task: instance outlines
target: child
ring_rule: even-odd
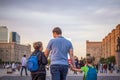
[[[92,59],[89,55],[86,59],[86,65],[82,67],[80,68],[82,69],[77,69],[71,66],[71,68],[72,70],[81,72],[82,70],[84,73],[84,79],[82,80],[97,80],[97,70],[92,64]]]
[[[33,43],[34,51],[31,56],[37,55],[38,59],[38,65],[39,63],[38,70],[34,71],[31,71],[31,74],[32,80],[46,80],[46,71],[45,66],[48,62],[47,59],[42,51],[43,49],[43,43],[41,41]],[[30,67],[31,67],[31,66],[30,65]]]

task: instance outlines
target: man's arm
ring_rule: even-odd
[[[69,53],[71,61],[72,65],[71,63],[72,67],[76,68],[75,65],[74,57],[73,53],[73,49],[70,49]]]
[[[46,48],[45,53],[44,51],[44,55],[48,58],[50,52],[51,51]]]

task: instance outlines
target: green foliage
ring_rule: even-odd
[[[0,64],[2,64],[2,59],[0,59]]]
[[[108,63],[115,63],[116,61],[115,60],[115,56],[112,56],[107,58]]]
[[[106,63],[106,59],[105,58],[101,58],[100,61],[100,63]]]
[[[89,52],[88,54],[87,52],[86,56],[90,56]]]
[[[49,58],[48,60],[48,65],[50,65],[50,61],[51,62]]]
[[[106,58],[101,58],[100,61],[100,63],[108,63],[106,64],[111,63],[115,63],[115,56],[110,56],[112,57],[109,57],[105,59]]]

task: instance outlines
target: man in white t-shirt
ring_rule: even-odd
[[[13,61],[12,66],[12,71],[14,72],[16,68],[16,65]]]
[[[27,75],[27,62],[26,55],[23,55],[21,62],[22,66],[21,71],[21,77],[22,75],[23,69],[25,69],[25,73],[27,77],[28,73]]]

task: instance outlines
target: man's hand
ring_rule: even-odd
[[[83,72],[82,71],[81,69],[77,69],[75,66],[74,68],[72,64],[70,64],[70,69],[73,71]]]
[[[73,71],[75,71],[76,68],[71,64],[70,65],[70,69]]]

